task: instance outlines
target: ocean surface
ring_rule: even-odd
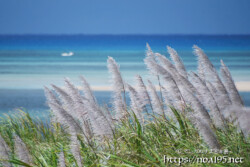
[[[21,35],[3,36],[0,36],[0,113],[4,113],[11,112],[18,108],[22,108],[30,113],[40,117],[46,117],[48,109],[45,104],[45,98],[43,92],[43,86],[50,86],[51,83],[61,86],[63,85],[63,79],[66,77],[70,78],[76,85],[80,85],[79,76],[82,75],[88,80],[91,86],[108,86],[110,77],[106,65],[107,56],[113,57],[120,64],[120,68],[125,81],[133,84],[135,75],[138,74],[142,75],[144,79],[151,79],[143,62],[145,55],[146,42],[148,42],[153,51],[161,53],[168,56],[166,49],[166,44],[177,50],[183,61],[186,67],[190,71],[195,71],[197,66],[197,61],[192,52],[192,47],[195,43],[204,50],[217,69],[219,69],[220,60],[223,59],[230,69],[235,81],[250,81],[250,36],[231,36],[227,35],[215,36],[195,35],[191,36],[179,35],[163,36],[165,35],[59,35],[55,36],[49,35]],[[110,92],[100,91],[95,92],[99,103],[109,102]],[[250,106],[250,92],[241,92],[246,105]],[[73,52],[74,56],[65,57],[60,55],[65,52]]]

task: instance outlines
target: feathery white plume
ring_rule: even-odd
[[[126,111],[125,106],[122,95],[120,93],[114,92],[113,95],[113,103],[115,114],[115,119],[119,120],[124,118],[126,115]]]
[[[55,116],[58,116],[60,123],[64,125],[68,126],[69,130],[68,131],[70,134],[70,131],[74,130],[75,131],[78,133],[82,133],[83,132],[81,127],[75,119],[61,107],[61,105],[50,103],[52,104],[49,104],[50,107],[53,112],[54,110],[54,112],[59,114]]]
[[[93,133],[97,136],[101,136],[99,137],[106,136],[112,136],[112,122],[109,122],[107,118],[103,112],[98,105],[90,101],[89,102],[85,104],[87,104],[88,111],[88,115],[91,123],[92,129],[93,127]]]
[[[230,104],[231,106],[231,101],[228,95],[228,92],[227,92],[225,87],[223,83],[221,81],[219,77],[220,76],[216,76],[216,78],[217,78],[215,83],[212,85],[215,87],[217,95],[216,93],[216,99],[218,106],[219,107],[221,111],[228,107]]]
[[[179,72],[177,70],[175,67],[170,61],[170,60],[165,57],[166,56],[159,54],[161,53],[155,53],[155,58],[156,56],[159,63],[160,65],[161,63],[162,67],[163,67],[172,75],[174,75]]]
[[[49,88],[45,87],[44,86],[44,90],[47,102],[49,105],[49,103],[60,104],[59,100],[58,100],[54,94]]]
[[[96,99],[95,96],[94,96],[89,84],[83,76],[80,76],[80,78],[82,82],[83,86],[83,90],[85,98],[86,98],[93,103],[96,103]]]
[[[244,137],[249,137],[250,133],[250,127],[249,129],[250,125],[250,120],[249,122],[250,116],[250,111],[248,108],[248,112],[243,112],[238,118],[238,122],[239,126],[244,134],[246,136]]]
[[[175,77],[171,77],[179,84],[186,84],[184,85],[195,92],[196,91],[192,84],[188,81],[188,79],[184,77],[180,74],[172,63],[164,56],[158,53],[155,54],[155,55],[159,60],[162,65],[162,67],[163,67],[173,76]]]
[[[55,109],[54,111],[54,105],[51,104],[55,104],[60,105],[60,102],[59,101],[54,94],[49,88],[45,87],[44,86],[44,90],[47,102],[46,102],[47,104],[50,108],[51,109],[54,116],[53,118],[55,118],[54,121],[58,121],[62,124],[66,124],[66,122],[62,115],[59,111],[60,110]]]
[[[18,159],[28,164],[32,164],[32,159],[30,154],[26,145],[18,135],[15,135],[14,142],[15,140],[15,144],[14,147],[15,153]]]
[[[157,74],[162,76],[168,79],[169,79],[173,78],[170,72],[168,71],[160,65],[155,62],[155,61],[148,59],[145,58],[144,61],[147,62],[146,65],[151,72],[153,73],[157,73]]]
[[[171,96],[170,96],[168,91],[167,90],[167,89],[162,86],[162,90],[163,92],[162,91],[163,95],[164,102],[165,102],[167,106],[174,106],[173,102],[172,101]]]
[[[113,96],[113,103],[114,109],[116,113],[115,114],[116,119],[118,119],[118,120],[122,118],[126,115],[126,104],[124,104],[125,98],[125,90],[124,83],[122,77],[120,73],[119,67],[116,62],[112,57],[108,57],[107,64],[108,62],[108,69],[112,76],[111,82],[112,80]],[[122,92],[123,94],[124,97],[122,97]]]
[[[154,112],[160,115],[163,115],[164,117],[164,112],[161,100],[160,99],[157,94],[157,92],[155,88],[155,87],[149,79],[148,81],[149,85],[148,85],[150,97],[151,97],[151,101],[153,109]]]
[[[216,89],[211,83],[212,82],[206,81],[205,80],[206,84],[206,85],[214,98],[216,99],[217,94],[217,90]],[[218,105],[218,104],[217,103],[217,105]]]
[[[191,108],[193,109],[196,116],[198,118],[210,125],[211,123],[211,119],[207,111],[204,107],[200,101],[191,91],[192,90],[187,89],[184,85],[180,84],[179,87],[180,90],[183,97],[186,102],[186,103],[190,104]]]
[[[70,140],[71,138],[70,143],[70,148],[73,155],[77,163],[78,167],[82,167],[82,159],[80,151],[80,144],[77,138],[77,135],[71,135]]]
[[[204,74],[207,80],[208,79],[212,79],[217,80],[213,78],[217,76],[218,76],[217,72],[213,65],[210,61],[207,56],[201,48],[200,48],[196,45],[193,46],[194,52],[194,54],[197,56],[198,60],[198,65],[201,65],[198,67],[203,68],[201,70],[206,73],[204,73]],[[200,70],[199,68],[197,69]]]
[[[176,68],[181,75],[186,78],[188,78],[187,72],[183,63],[181,59],[178,55],[178,54],[174,49],[169,46],[167,46],[168,53],[169,53],[171,58],[174,63]]]
[[[78,115],[78,118],[82,120],[81,122],[83,125],[83,130],[86,141],[87,140],[92,137],[93,134],[92,133],[91,127],[89,124],[89,115],[88,110],[89,110],[86,104],[88,100],[81,95],[79,90],[73,85],[67,77],[65,80],[65,85],[67,93],[68,94],[69,94],[72,99],[74,103],[74,114]]]
[[[121,75],[120,72],[119,66],[116,62],[112,57],[108,57],[107,64],[108,62],[108,69],[112,76],[112,84],[114,91],[118,92],[122,92],[125,91],[124,86],[123,80]]]
[[[163,98],[167,108],[166,107],[166,112],[165,112],[167,116],[167,117],[171,118],[176,121],[176,118],[173,113],[170,107],[174,107],[176,109],[181,110],[180,106],[181,107],[180,103],[179,105],[176,105],[176,104],[171,97],[173,96],[169,93],[171,92],[166,89],[167,88],[162,87],[162,92]]]
[[[11,152],[10,149],[5,141],[0,134],[0,159],[5,160],[9,160],[10,152]],[[5,161],[1,162],[0,161],[0,166],[1,164],[5,167],[11,167],[11,164],[9,162]]]
[[[60,100],[61,100],[63,104],[63,108],[68,111],[70,112],[68,113],[75,113],[70,110],[74,110],[74,104],[72,98],[67,94],[68,93],[64,91],[66,90],[61,89],[63,88],[57,87],[58,86],[52,84],[53,89],[55,90],[58,95]],[[74,117],[77,118],[77,116],[73,114]]]
[[[193,46],[194,52],[194,54],[197,56],[198,60],[198,73],[200,74],[201,70],[205,76],[206,79],[212,79],[216,80],[213,78],[217,76],[217,74],[216,70],[213,65],[210,61],[207,56],[201,48],[200,48],[196,45]],[[203,78],[200,76],[203,80],[205,78]]]
[[[160,65],[155,62],[156,61],[146,60],[147,62],[146,66],[147,65],[149,69],[155,73],[157,73],[162,76],[164,80],[166,83],[166,89],[169,90],[171,95],[172,95],[172,99],[177,103],[179,104],[183,102],[180,101],[185,99],[181,98],[181,94],[176,82],[173,78],[173,76],[164,68]]]
[[[96,99],[93,94],[88,82],[86,80],[82,75],[81,78],[83,86],[83,90],[85,98],[88,100],[86,103],[88,110],[88,114],[90,118],[91,116],[91,125],[94,126],[94,133],[98,135],[111,135],[112,133],[111,122],[109,122],[102,110],[100,108],[96,101]]]
[[[236,87],[230,72],[228,68],[221,59],[221,74],[224,80],[224,84],[226,88],[233,105],[238,105],[243,106],[243,102]]]
[[[131,85],[127,84],[128,91],[129,93],[130,99],[131,105],[130,103],[131,108],[140,122],[141,124],[143,121],[143,115],[142,117],[143,105],[142,106],[141,101],[139,97],[137,92],[136,91]]]
[[[146,87],[141,76],[140,75],[136,75],[137,86],[137,90],[139,98],[143,106],[143,107],[148,104],[150,104],[152,110],[152,104],[151,104],[149,95]]]
[[[59,111],[60,112],[59,115],[56,116],[59,117],[59,121],[60,123],[65,125],[68,126],[67,124],[71,121],[71,125],[69,125],[69,130],[70,131],[73,129],[78,131],[78,133],[84,132],[85,136],[92,136],[86,132],[90,131],[88,130],[86,130],[86,126],[83,126],[83,130],[80,126],[80,125],[77,120],[80,120],[82,125],[86,118],[78,117],[83,115],[76,112],[71,112],[77,110],[76,106],[73,100],[69,94],[64,90],[54,85],[52,85],[52,86],[59,96],[59,97],[61,100],[63,105],[61,106],[59,102],[52,104],[48,103],[51,109],[55,112],[55,111]],[[53,109],[51,108],[52,106],[53,108]]]
[[[200,134],[211,149],[220,149],[220,146],[216,137],[216,136],[210,127],[211,126],[198,117],[193,118],[195,119],[195,124],[194,126],[198,129]]]
[[[148,43],[147,42],[146,48],[147,48],[146,52],[146,56],[144,60],[144,62],[146,65],[150,73],[154,75],[159,75],[157,72],[157,71],[151,69],[152,65],[151,67],[151,62],[156,63],[156,60],[155,55],[151,49]]]
[[[74,103],[74,111],[78,116],[80,118],[84,120],[85,120],[86,114],[87,114],[87,110],[85,106],[84,101],[86,101],[86,99],[82,96],[81,95],[79,91],[68,78],[65,78],[65,85],[67,94],[71,97]]]
[[[52,92],[46,87],[43,89],[45,90],[45,94],[47,98],[47,102],[50,108],[54,114],[57,119],[61,124],[69,126],[69,131],[73,130],[79,132],[77,133],[81,133],[82,131],[81,127],[79,125],[73,117],[62,108],[60,103]]]
[[[61,151],[58,156],[58,167],[66,167],[66,165],[64,153],[65,152]]]
[[[210,92],[210,91],[204,82],[197,74],[193,73],[191,73],[194,82],[192,83],[195,85],[196,89],[197,90],[199,95],[198,96],[201,100],[201,101],[205,106],[206,108],[210,110],[210,114],[212,117],[213,122],[214,122],[217,127],[222,127],[223,125],[224,120],[222,116],[222,112],[221,114],[219,108],[217,105],[216,101],[213,96]]]
[[[200,71],[203,71],[204,77],[200,76],[202,79],[208,81],[212,83],[216,89],[217,93],[216,99],[218,102],[220,110],[224,110],[227,106],[231,104],[231,102],[226,89],[219,76],[218,75],[216,70],[213,65],[210,61],[207,56],[203,51],[203,50],[198,47],[199,46],[194,45],[193,47],[195,55],[198,57],[198,71],[200,75]]]
[[[216,72],[217,75],[217,73],[213,65],[209,60],[207,56],[203,51],[203,50],[196,45],[193,45],[194,53],[197,56],[198,60],[198,72],[201,78],[204,79],[205,79],[207,74],[209,77],[213,77]]]
[[[249,122],[250,118],[250,108],[246,108],[242,107],[244,108],[240,111],[243,111],[239,114],[241,115],[238,115],[238,124],[242,131],[246,137],[249,137],[250,133],[250,120]]]
[[[241,129],[245,136],[248,137],[249,137],[250,133],[250,108],[245,107],[236,105],[231,105],[226,110],[225,109],[223,113],[226,119],[227,119],[231,122],[232,122]]]
[[[153,59],[155,59],[154,54],[149,44],[147,42],[146,45],[146,57]]]
[[[113,130],[114,126],[114,119],[112,114],[108,106],[106,105],[108,104],[104,104],[103,108],[103,112],[105,115]]]

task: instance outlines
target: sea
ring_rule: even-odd
[[[79,76],[84,76],[93,87],[104,87],[110,85],[110,76],[107,69],[107,59],[109,55],[114,58],[120,66],[121,73],[125,81],[133,85],[135,75],[139,74],[146,80],[155,78],[150,76],[143,61],[145,56],[146,42],[150,45],[153,51],[169,56],[166,49],[167,45],[171,46],[178,52],[184,63],[188,71],[196,71],[197,65],[197,57],[193,54],[192,45],[197,45],[203,49],[218,70],[219,70],[221,58],[229,68],[235,81],[250,81],[250,35],[0,35],[0,115],[14,112],[19,109],[29,112],[32,115],[44,119],[48,117],[48,110],[43,90],[44,85],[50,87],[50,84],[55,84],[62,87],[64,83],[64,78],[68,78],[76,85],[80,85]],[[109,103],[111,92],[103,90],[94,92],[100,104]],[[240,92],[244,101],[246,106],[250,106],[250,92]],[[73,52],[73,56],[62,56],[62,53],[68,53]]]

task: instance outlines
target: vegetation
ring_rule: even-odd
[[[7,116],[1,121],[0,136],[0,157],[3,166],[21,165],[26,166],[94,166],[137,166],[161,166],[176,166],[180,165],[191,166],[250,166],[249,123],[250,113],[248,108],[244,107],[243,102],[236,88],[227,66],[222,61],[221,72],[221,78],[203,51],[194,45],[194,52],[198,58],[198,73],[188,73],[176,51],[168,46],[168,51],[174,64],[164,56],[158,53],[154,53],[147,44],[145,63],[150,72],[158,80],[158,88],[149,80],[147,87],[140,76],[136,76],[137,86],[133,87],[124,81],[119,70],[119,67],[113,58],[108,57],[108,68],[111,74],[113,91],[112,108],[105,106],[99,106],[85,78],[81,76],[82,84],[82,91],[73,85],[69,79],[65,79],[65,86],[62,88],[52,84],[53,91],[45,86],[46,101],[51,110],[51,118],[49,124],[32,118],[26,113],[20,112],[19,116]],[[126,98],[127,93],[129,97],[129,102]]]
[[[191,122],[180,115],[176,115],[183,126],[179,126],[171,121],[167,121],[162,117],[155,118],[154,121],[149,121],[143,128],[134,114],[128,120],[124,120],[120,126],[116,128],[114,137],[100,141],[97,139],[92,139],[92,145],[87,144],[79,137],[80,144],[79,146],[81,154],[83,166],[149,166],[162,167],[168,165],[178,166],[178,164],[164,162],[164,155],[167,157],[187,157],[192,159],[194,157],[213,157],[217,156],[240,157],[244,158],[243,163],[224,163],[211,164],[193,163],[195,164],[187,163],[181,165],[188,166],[249,166],[250,162],[249,148],[250,150],[249,140],[245,139],[244,135],[238,132],[236,127],[229,123],[226,132],[219,129],[214,129],[216,135],[221,146],[217,154],[215,150],[211,150],[200,136],[196,128],[192,126]],[[18,116],[7,116],[1,124],[0,132],[2,136],[7,143],[11,150],[10,159],[13,164],[23,164],[14,153],[14,134],[19,135],[25,144],[32,158],[32,162],[23,166],[39,166],[43,167],[54,166],[74,166],[75,160],[70,149],[70,137],[59,124],[55,124],[51,125],[37,120],[31,119],[28,114],[23,113]],[[7,161],[3,161],[7,167]],[[221,149],[223,153],[219,153]],[[228,153],[223,152],[228,150]]]

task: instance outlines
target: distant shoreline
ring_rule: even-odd
[[[250,81],[240,81],[235,83],[238,90],[239,91],[250,91]]]
[[[240,82],[235,82],[236,86],[238,90],[239,91],[246,92],[250,92],[250,81],[238,81]],[[93,86],[91,87],[93,91],[112,91],[112,87],[108,86]],[[159,87],[156,88],[159,90]]]
[[[21,36],[49,36],[53,37],[66,36],[221,36],[225,37],[236,36],[250,36],[250,34],[236,34],[238,33],[230,34],[220,34],[206,33],[208,34],[202,33],[196,33],[198,34],[192,33],[187,34],[181,33],[171,33],[167,34],[155,33],[120,33],[115,34],[109,33],[104,34],[98,33],[100,34],[91,33],[87,34],[81,33],[57,33],[51,34],[53,33],[39,33],[41,34],[35,33],[15,33],[17,34],[13,33],[6,34],[0,33],[0,37],[4,37]]]
[[[238,90],[238,91],[243,92],[250,92],[250,81],[237,81],[239,82],[235,82],[236,86]],[[108,92],[112,91],[112,87],[107,85],[108,86],[105,85],[101,86],[91,86],[91,88],[93,91],[97,91],[99,92],[103,91],[104,92]],[[0,92],[2,90],[12,90],[10,91],[19,90],[43,90],[43,88],[15,88],[0,88]],[[157,90],[159,91],[159,86],[157,85],[155,85]],[[81,86],[77,87],[81,90],[82,90]]]

